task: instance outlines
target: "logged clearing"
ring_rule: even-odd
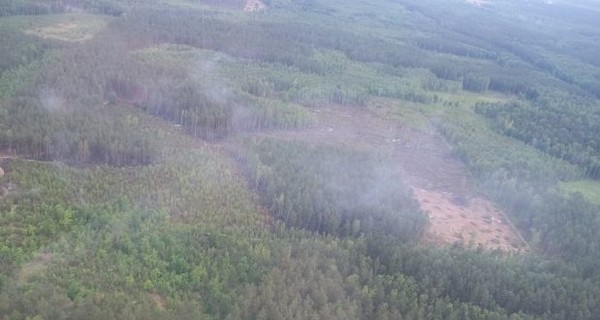
[[[424,238],[425,243],[444,244],[458,244],[469,248],[481,247],[491,250],[496,250],[519,253],[527,251],[525,243],[518,235],[500,210],[495,207],[493,203],[481,197],[465,198],[446,191],[434,191],[417,188],[413,188],[414,194],[423,209],[429,216],[430,223]]]
[[[460,160],[452,155],[451,148],[439,134],[430,126],[424,129],[417,129],[386,119],[384,115],[362,108],[352,108],[334,105],[313,109],[318,124],[309,129],[290,131],[269,131],[254,134],[282,139],[301,140],[316,144],[340,145],[360,149],[377,151],[391,156],[396,162],[406,184],[412,188],[415,198],[429,217],[430,222],[423,237],[423,242],[438,245],[452,245],[457,244],[474,248],[479,247],[489,250],[499,250],[511,253],[527,252],[527,245],[523,238],[500,210],[477,190],[474,181]]]

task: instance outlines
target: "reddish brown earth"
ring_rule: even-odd
[[[308,129],[292,131],[272,131],[259,133],[255,135],[294,140],[299,139],[317,144],[343,145],[354,148],[373,150],[390,155],[396,162],[406,184],[412,188],[415,198],[429,217],[430,221],[423,237],[423,242],[438,245],[449,245],[458,244],[475,248],[480,246],[486,249],[515,253],[527,251],[527,244],[503,213],[490,201],[478,191],[474,181],[460,160],[453,156],[451,148],[440,135],[431,128],[417,129],[402,125],[370,110],[336,106],[313,109],[318,124]]]
[[[423,242],[439,244],[452,244],[456,243],[465,246],[474,248],[480,246],[487,249],[518,253],[528,251],[525,243],[500,210],[495,207],[493,203],[482,197],[473,197],[465,203],[463,199],[457,200],[455,195],[450,192],[444,191],[413,188],[415,197],[421,205],[422,209],[428,213],[430,222],[427,231],[424,236]]]

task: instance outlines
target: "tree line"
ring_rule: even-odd
[[[545,99],[529,104],[515,102],[506,104],[476,104],[476,111],[491,120],[495,128],[504,134],[522,141],[532,146],[559,158],[564,159],[584,169],[586,178],[595,179],[600,178],[600,148],[597,133],[600,129],[598,114],[594,105],[579,99],[568,98],[557,100]]]

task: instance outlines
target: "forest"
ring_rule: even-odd
[[[7,0],[0,3],[0,319],[330,319],[593,320],[600,314],[600,186],[600,64],[597,39],[600,35],[600,6],[591,0],[545,2],[434,0],[388,0],[356,1],[268,0],[249,12],[245,0]],[[512,243],[515,250],[492,249],[479,239]],[[449,228],[461,241],[447,240],[432,227]],[[500,228],[509,229],[516,239],[492,237]],[[482,219],[467,216],[479,207],[487,207]]]

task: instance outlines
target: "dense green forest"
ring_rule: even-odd
[[[0,319],[388,319],[575,320],[595,319],[600,312],[600,149],[600,46],[600,6],[590,0],[544,2],[500,1],[387,0],[359,1],[269,0],[254,4],[238,0],[5,0],[0,7]],[[481,230],[470,231],[471,243],[432,241],[432,224],[452,225],[459,213],[441,222],[426,211],[416,193],[426,189],[451,198],[453,207],[469,208],[480,199],[489,199],[508,222],[485,216],[483,223],[490,231],[496,222],[508,227],[525,242],[520,252],[492,250],[474,242]],[[435,189],[438,170],[455,170],[444,189]],[[458,162],[461,166],[447,167],[443,162]]]
[[[319,233],[346,236],[363,234],[372,235],[389,235],[406,242],[417,242],[425,224],[425,220],[401,183],[401,178],[394,174],[394,169],[386,166],[386,162],[375,158],[371,155],[334,149],[330,147],[314,148],[293,143],[265,140],[257,143],[246,159],[250,166],[251,179],[263,197],[262,201],[272,214],[289,226],[298,227]],[[303,186],[300,190],[297,185]]]
[[[554,101],[540,101],[532,105],[523,105],[516,103],[501,105],[476,105],[476,111],[493,120],[496,129],[507,135],[522,141],[552,155],[566,160],[585,169],[587,178],[594,179],[600,178],[600,155],[596,132],[598,132],[599,114],[597,108],[592,104],[573,97]]]

